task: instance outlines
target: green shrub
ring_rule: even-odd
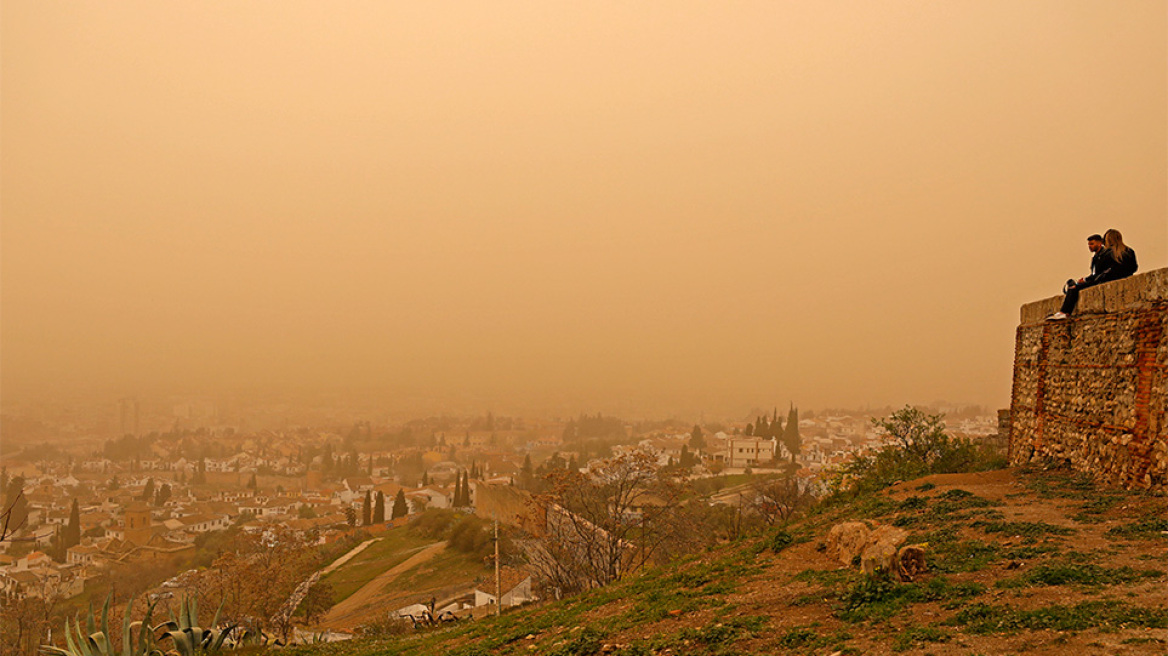
[[[951,436],[946,433],[942,415],[928,415],[918,409],[907,406],[883,419],[873,419],[873,423],[889,441],[888,445],[874,451],[857,454],[841,468],[832,484],[837,494],[861,494],[880,490],[899,482],[932,474],[980,471],[1005,467],[1007,463],[1000,454],[987,450],[969,439]]]

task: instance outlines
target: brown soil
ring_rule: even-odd
[[[1023,631],[1012,634],[972,635],[954,627],[944,627],[952,636],[948,642],[927,643],[899,652],[892,650],[892,638],[909,626],[926,627],[952,617],[957,611],[943,608],[941,603],[920,603],[882,623],[847,623],[835,617],[832,599],[808,600],[807,595],[823,590],[818,584],[791,580],[795,574],[809,569],[830,571],[844,569],[817,548],[831,522],[827,522],[812,541],[795,545],[776,555],[766,550],[756,557],[763,570],[743,582],[724,599],[734,606],[733,616],[764,615],[770,620],[759,636],[734,644],[735,653],[832,654],[832,649],[787,649],[778,641],[790,628],[814,626],[820,636],[843,631],[853,636],[846,643],[853,653],[956,656],[1012,654],[1098,656],[1168,654],[1168,630],[1131,628],[1108,631],[1092,629],[1077,632]],[[1049,538],[1064,554],[1096,552],[1097,563],[1106,567],[1129,566],[1138,569],[1168,569],[1165,540],[1124,540],[1104,536],[1108,529],[1142,518],[1166,515],[1168,503],[1164,498],[1104,489],[1077,494],[1066,491],[1043,497],[1031,485],[1046,474],[1021,474],[1013,469],[981,473],[937,475],[896,485],[885,493],[897,502],[911,496],[934,497],[956,488],[1004,504],[995,508],[1009,522],[1040,522],[1075,529],[1073,535]],[[945,574],[952,583],[978,582],[987,590],[973,601],[1024,609],[1111,599],[1146,608],[1168,608],[1168,579],[1164,575],[1135,584],[1088,588],[1066,585],[996,589],[996,581],[1015,578],[1051,556],[1040,556],[1031,561],[996,562],[976,572]],[[716,608],[681,615],[608,636],[604,642],[620,644],[705,626],[717,621]],[[1073,519],[1093,494],[1122,494],[1124,499],[1094,522]],[[963,526],[961,537],[994,542],[1005,547],[1027,544],[1025,537],[1000,534],[988,535]],[[631,599],[591,611],[584,621],[591,623],[628,612],[637,601]],[[542,641],[552,635],[569,635],[572,627],[559,627],[540,637]],[[935,487],[924,492],[917,488],[928,483]]]

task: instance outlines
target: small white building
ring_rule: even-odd
[[[744,436],[734,436],[726,440],[727,449],[726,464],[731,467],[753,467],[770,461],[775,458],[777,445],[775,441],[767,438]]]

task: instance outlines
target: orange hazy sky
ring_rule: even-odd
[[[1057,293],[1065,279],[1087,273],[1086,234],[1119,227],[1147,270],[1168,264],[1168,3],[1158,1],[764,2],[56,2],[5,0],[2,10],[0,130],[0,386],[8,398],[82,390],[110,394],[251,389],[372,389],[401,394],[474,395],[505,405],[575,400],[582,409],[633,399],[656,408],[734,410],[789,401],[807,407],[954,401],[1007,405],[1018,305]]]

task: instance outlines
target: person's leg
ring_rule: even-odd
[[[1060,312],[1068,315],[1072,314],[1077,304],[1079,295],[1080,287],[1076,286],[1077,287],[1072,287],[1067,290]]]

